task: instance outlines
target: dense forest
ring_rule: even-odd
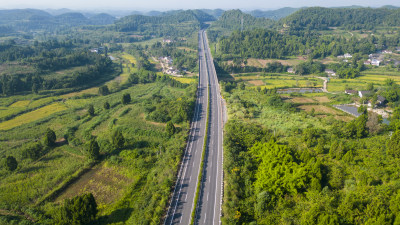
[[[281,59],[289,56],[308,55],[312,58],[323,58],[329,56],[337,56],[346,53],[370,54],[382,49],[398,47],[400,38],[399,34],[389,37],[383,36],[369,36],[360,40],[354,37],[348,40],[347,38],[332,36],[323,36],[313,32],[303,32],[297,35],[282,34],[275,31],[263,29],[255,29],[255,30],[239,32],[239,31],[234,32],[228,37],[221,38],[219,42],[219,53],[223,59],[227,59],[236,57],[243,58],[276,58]]]
[[[241,30],[243,27],[243,30],[251,30],[257,28],[270,28],[275,22],[270,19],[253,17],[252,15],[244,13],[239,10],[228,10],[223,13],[218,19],[218,20],[213,23],[207,31],[208,37],[211,41],[216,41],[218,37],[223,36],[229,34],[233,31],[237,30]]]
[[[95,53],[91,53],[88,49],[77,47],[81,44],[78,40],[72,41],[61,41],[53,40],[46,42],[35,42],[33,46],[19,46],[12,42],[0,45],[0,61],[10,63],[19,64],[23,66],[29,65],[32,69],[30,72],[12,73],[3,73],[0,77],[0,90],[2,94],[8,96],[25,92],[32,92],[37,93],[41,90],[50,90],[54,89],[82,87],[104,80],[104,77],[109,77],[119,70],[108,57]],[[63,76],[48,76],[53,72],[73,68],[79,68]]]
[[[328,27],[342,27],[351,30],[357,30],[364,29],[371,30],[379,26],[397,26],[400,21],[400,9],[395,9],[381,8],[377,9],[369,8],[330,8],[313,7],[302,9],[287,17],[280,22],[285,24],[293,30],[301,30],[305,29],[310,30],[325,30],[330,28]]]
[[[152,35],[161,36],[186,36],[191,34],[202,27],[202,23],[206,21],[211,21],[216,19],[200,10],[187,10],[161,16],[152,16],[134,15],[125,17],[115,22],[115,26],[117,31],[128,32],[132,32],[134,31]]]
[[[391,128],[381,124],[374,115],[361,108],[361,116],[348,123],[332,119],[324,120],[316,120],[309,114],[303,117],[297,112],[295,106],[281,100],[281,97],[272,92],[258,91],[254,89],[234,88],[224,94],[234,116],[226,125],[224,142],[226,182],[223,222],[227,224],[278,224],[282,223],[309,224],[397,224],[399,220],[398,194],[400,189],[397,184],[398,177],[398,132],[395,125]],[[291,118],[289,123],[294,123],[298,117],[303,125],[293,128],[288,124],[273,128],[264,125],[265,123],[272,124],[283,122],[286,117]],[[253,123],[244,122],[234,111],[243,112],[245,118],[255,118],[251,115],[261,115]],[[394,117],[391,124],[398,124],[398,117]],[[389,137],[387,130],[393,130],[393,136]],[[275,123],[266,122],[274,117]]]

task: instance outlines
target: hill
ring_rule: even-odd
[[[95,16],[90,17],[90,20],[93,25],[104,25],[113,24],[115,22],[116,18],[110,15],[105,13],[100,13],[102,14],[93,15]]]
[[[164,13],[162,16],[155,16],[133,15],[121,18],[115,22],[115,29],[120,32],[135,32],[147,35],[164,36],[185,36],[183,35],[191,34],[197,30],[202,26],[202,22],[207,21],[213,18],[213,17],[199,10],[188,10],[184,11],[180,10],[178,11],[172,11]]]
[[[256,18],[249,14],[244,13],[239,10],[230,10],[224,12],[218,19],[218,20],[213,23],[208,30],[208,36],[212,41],[216,41],[217,37],[227,35],[236,30],[241,30],[243,27],[243,30],[250,30],[258,28],[271,28],[275,21],[269,19],[263,18]]]
[[[351,30],[368,29],[373,29],[377,26],[398,26],[400,19],[400,9],[394,9],[380,8],[376,9],[370,8],[332,8],[312,7],[310,8],[302,9],[287,17],[281,20],[281,23],[289,27],[293,30],[300,30],[304,29],[313,30],[325,30],[330,28],[328,27],[340,27]]]
[[[51,18],[53,16],[48,13],[44,11],[40,10],[32,9],[14,9],[12,10],[0,10],[0,24],[6,24],[12,22],[17,22],[22,21],[29,20],[33,17]]]
[[[264,11],[260,10],[254,10],[249,12],[249,14],[257,18],[259,18],[261,17],[276,20],[278,20],[287,16],[299,10],[300,10],[300,8],[296,8],[287,7],[283,8],[275,10]]]
[[[225,11],[221,9],[216,9],[210,10],[212,9],[202,9],[200,10],[212,16],[217,19],[222,15]]]

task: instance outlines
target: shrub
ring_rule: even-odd
[[[129,93],[127,93],[123,95],[122,99],[122,103],[125,105],[130,103],[131,101],[131,97]]]
[[[56,135],[54,131],[49,128],[46,131],[43,141],[43,144],[46,146],[50,147],[55,145],[56,137]]]

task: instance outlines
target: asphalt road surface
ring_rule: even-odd
[[[165,225],[176,224],[184,224],[186,225],[190,223],[192,211],[194,207],[194,200],[200,168],[201,157],[203,149],[206,124],[208,93],[207,89],[208,87],[208,77],[206,61],[203,43],[199,41],[199,81],[194,116],[192,121],[187,144],[178,175],[172,198],[168,210],[166,218],[164,222]],[[201,32],[199,32],[199,40],[201,39]]]
[[[206,64],[209,78],[210,92],[210,111],[208,144],[207,146],[204,164],[203,179],[201,193],[199,201],[199,210],[196,214],[196,224],[206,224],[210,225],[215,224],[220,224],[220,219],[222,199],[222,184],[223,170],[222,166],[223,158],[223,151],[222,147],[223,137],[222,127],[223,123],[222,116],[222,104],[217,76],[208,43],[205,31],[200,31],[201,35],[200,41],[204,43],[204,50],[206,57]]]

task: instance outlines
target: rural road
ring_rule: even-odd
[[[204,31],[199,31],[199,80],[197,97],[194,116],[192,121],[187,144],[178,175],[172,198],[164,222],[165,225],[176,224],[190,224],[192,211],[194,207],[194,199],[200,170],[200,166],[205,134],[208,97],[208,86],[210,82],[210,106],[209,143],[205,157],[202,186],[198,208],[198,212],[195,217],[195,224],[199,224],[202,218],[201,224],[218,224],[220,219],[222,192],[222,144],[221,101],[218,83],[214,66]]]

